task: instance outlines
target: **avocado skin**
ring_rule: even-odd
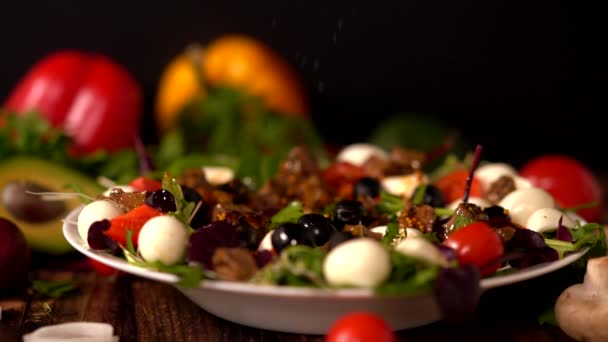
[[[74,192],[75,187],[70,189],[69,185],[74,185],[86,195],[93,197],[101,193],[104,189],[90,177],[76,170],[43,159],[32,157],[14,157],[0,162],[0,194],[8,183],[15,181],[27,181],[34,182],[56,192]],[[63,222],[63,217],[59,217],[46,222],[31,223],[14,217],[5,207],[4,203],[0,202],[0,217],[8,218],[20,228],[33,252],[37,252],[56,255],[64,254],[74,250],[64,237],[62,232]],[[65,216],[72,210],[84,203],[79,197],[65,201],[67,209]]]

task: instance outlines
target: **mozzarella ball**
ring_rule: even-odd
[[[258,251],[266,250],[273,251],[274,249],[272,245],[272,242],[271,238],[273,231],[271,230],[266,234],[260,243],[258,247]]]
[[[523,177],[519,176],[514,176],[516,177],[513,177],[515,185],[516,190],[522,189],[529,188],[533,187],[532,183],[527,179]]]
[[[83,241],[87,244],[88,236],[88,231],[92,223],[105,219],[111,220],[111,219],[124,213],[114,202],[107,200],[98,200],[90,203],[83,208],[79,214],[77,221],[78,232]]]
[[[402,196],[409,198],[417,187],[422,184],[428,182],[428,176],[416,172],[411,174],[405,175],[389,176],[384,178],[381,182],[382,188],[393,195]]]
[[[395,250],[407,256],[418,259],[428,264],[432,265],[447,266],[447,261],[439,249],[426,239],[421,237],[413,237],[402,240],[395,248]]]
[[[336,160],[350,163],[359,166],[363,165],[371,156],[376,156],[383,159],[388,159],[389,157],[385,151],[379,147],[371,144],[363,143],[355,143],[357,144],[352,144],[345,147],[340,151],[336,157]]]
[[[220,185],[228,183],[234,179],[234,171],[228,167],[216,166],[203,166],[202,169],[205,175],[206,180],[212,185]]]
[[[481,184],[483,189],[487,190],[492,183],[502,176],[505,175],[514,177],[518,175],[517,171],[510,165],[505,163],[488,163],[479,166],[475,172],[475,177]]]
[[[469,197],[468,202],[476,205],[482,208],[490,207],[491,203],[486,200],[486,199],[478,197]],[[463,200],[458,200],[450,203],[447,207],[448,209],[455,210],[462,201]]]
[[[337,286],[374,287],[384,282],[389,277],[391,269],[390,257],[387,251],[380,243],[373,239],[369,238],[357,238],[342,243],[330,251],[324,260],[323,265],[324,276],[330,285]]]
[[[568,228],[572,228],[576,226],[575,222],[572,219],[562,212],[555,208],[542,208],[533,212],[528,219],[525,227],[540,233],[546,232],[553,231],[557,229],[560,217],[563,217],[562,221],[562,225]]]
[[[555,208],[555,203],[553,198],[547,191],[534,187],[516,190],[510,193],[498,203],[500,206],[508,210],[512,221],[519,225],[526,226],[528,219],[532,214],[535,211],[542,208]]]
[[[129,185],[115,185],[117,186],[113,186],[105,191],[103,194],[104,196],[109,197],[112,190],[117,188],[120,189],[125,192],[136,192],[136,189],[133,187]]]
[[[142,227],[139,233],[138,242],[138,250],[143,259],[150,262],[159,261],[166,265],[172,265],[181,261],[185,254],[187,247],[189,236],[187,227],[180,221],[173,216],[165,215],[154,217],[147,221]]]

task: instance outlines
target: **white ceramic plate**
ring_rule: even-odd
[[[369,289],[351,289],[329,290],[273,286],[263,286],[243,283],[220,281],[205,281],[197,288],[186,288],[176,287],[199,306],[212,314],[230,321],[253,327],[284,332],[310,334],[325,334],[332,323],[342,315],[357,310],[364,310],[376,313],[385,318],[395,330],[411,328],[441,320],[440,312],[432,294],[404,297],[377,297]],[[89,249],[88,244],[81,239],[75,224],[71,223],[76,221],[81,208],[77,208],[69,214],[63,227],[64,236],[73,247],[87,256],[121,271],[152,280],[173,284],[179,280],[174,275],[145,269],[127,263],[124,259],[110,255],[102,251]],[[586,253],[586,249],[551,263],[536,266],[510,274],[481,280],[481,286],[484,290],[530,279],[556,270],[573,262]]]

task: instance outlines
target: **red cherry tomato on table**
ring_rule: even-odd
[[[118,270],[115,269],[111,267],[97,261],[95,259],[89,258],[89,262],[96,273],[104,277],[109,277],[114,275],[118,273]]]
[[[480,270],[482,276],[490,275],[495,272],[499,268],[500,264],[488,265],[500,257],[504,254],[504,245],[499,235],[485,222],[479,221],[462,227],[452,232],[443,243],[445,245],[455,250],[457,254],[460,265],[472,264],[482,269]]]
[[[333,323],[325,337],[325,342],[392,342],[396,341],[395,335],[389,324],[381,317],[375,314],[367,312],[353,312],[343,316]]]
[[[451,203],[455,201],[462,200],[463,198],[466,186],[466,182],[469,175],[469,171],[465,169],[461,169],[450,172],[434,182],[434,185],[441,190],[445,197],[446,203]],[[480,182],[475,178],[473,178],[469,196],[472,197],[483,197],[483,191]]]
[[[583,209],[577,212],[581,216],[588,221],[595,222],[601,220],[602,208],[601,203],[603,198],[602,189],[599,182],[592,172],[584,165],[575,159],[564,155],[545,155],[532,160],[522,166],[520,173],[521,176],[527,179],[534,185],[547,191],[552,195],[559,206],[564,208],[573,207],[594,202],[598,204],[596,207]]]

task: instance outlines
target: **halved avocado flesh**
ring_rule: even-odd
[[[7,187],[16,182],[28,182],[55,192],[73,192],[77,189],[84,194],[93,197],[102,192],[103,188],[95,182],[95,180],[77,171],[43,159],[28,157],[15,157],[0,162],[0,195]],[[73,251],[73,249],[65,239],[62,232],[63,218],[73,209],[83,204],[82,199],[77,197],[64,201],[66,211],[49,220],[41,222],[35,222],[24,217],[19,218],[14,215],[14,211],[6,206],[5,200],[0,200],[0,216],[10,219],[21,229],[32,251],[58,255]]]

